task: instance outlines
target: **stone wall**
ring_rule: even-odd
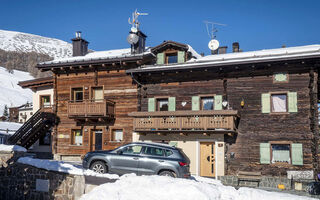
[[[79,175],[73,175],[54,171],[50,171],[19,163],[16,162],[18,158],[24,155],[24,153],[15,152],[0,152],[0,200],[30,199],[34,200],[53,199],[61,200],[70,199],[79,199],[83,194],[88,192],[88,185],[86,189],[85,176]],[[95,186],[90,185],[90,190]]]

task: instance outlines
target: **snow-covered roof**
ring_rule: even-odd
[[[39,65],[59,64],[64,63],[82,62],[86,61],[103,60],[107,59],[124,58],[138,56],[147,55],[145,54],[150,54],[150,48],[147,48],[145,52],[138,54],[132,54],[131,52],[131,48],[126,48],[124,49],[120,49],[103,51],[99,51],[91,52],[87,54],[84,56],[78,56],[65,58],[57,59],[50,61],[39,63]]]
[[[219,66],[235,64],[243,64],[248,63],[263,62],[273,60],[271,61],[284,60],[290,60],[302,58],[315,57],[320,57],[320,45],[316,44],[317,45],[312,45],[293,47],[273,49],[244,52],[232,53],[214,55],[210,55],[202,57],[201,56],[196,59],[193,59],[184,63],[173,64],[163,65],[150,65],[144,66],[139,69],[128,70],[129,72],[142,71],[165,70],[169,70],[172,68],[176,69],[179,68],[189,68],[207,66]]]

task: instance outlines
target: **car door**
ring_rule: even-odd
[[[165,163],[164,149],[156,147],[146,146],[145,146],[142,151],[141,156],[139,161],[139,165],[138,174],[141,175],[147,175],[156,174],[157,170],[158,169],[160,165],[164,165]]]
[[[129,145],[119,149],[116,154],[112,155],[110,159],[110,172],[122,175],[122,174],[131,173],[137,173],[137,169],[139,164],[140,154],[142,149],[142,145]],[[122,152],[119,154],[117,153]]]

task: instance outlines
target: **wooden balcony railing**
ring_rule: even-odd
[[[68,116],[71,118],[78,118],[76,117],[83,118],[102,117],[102,118],[106,117],[110,118],[114,117],[114,112],[115,106],[114,102],[108,100],[102,99],[104,100],[84,100],[80,102],[78,102],[72,101],[68,103]]]
[[[236,120],[238,116],[238,112],[233,110],[209,111],[170,111],[148,112],[138,112],[130,113],[130,116],[134,117],[133,123],[134,131],[140,132],[149,131],[163,131],[167,130],[172,131],[196,131],[207,130],[214,131],[218,130],[235,131],[236,129]]]

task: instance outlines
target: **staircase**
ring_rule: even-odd
[[[41,108],[25,123],[8,139],[7,143],[11,145],[18,145],[27,148],[27,149],[33,145],[41,136],[45,134],[54,126],[56,121],[56,117],[51,108]]]

